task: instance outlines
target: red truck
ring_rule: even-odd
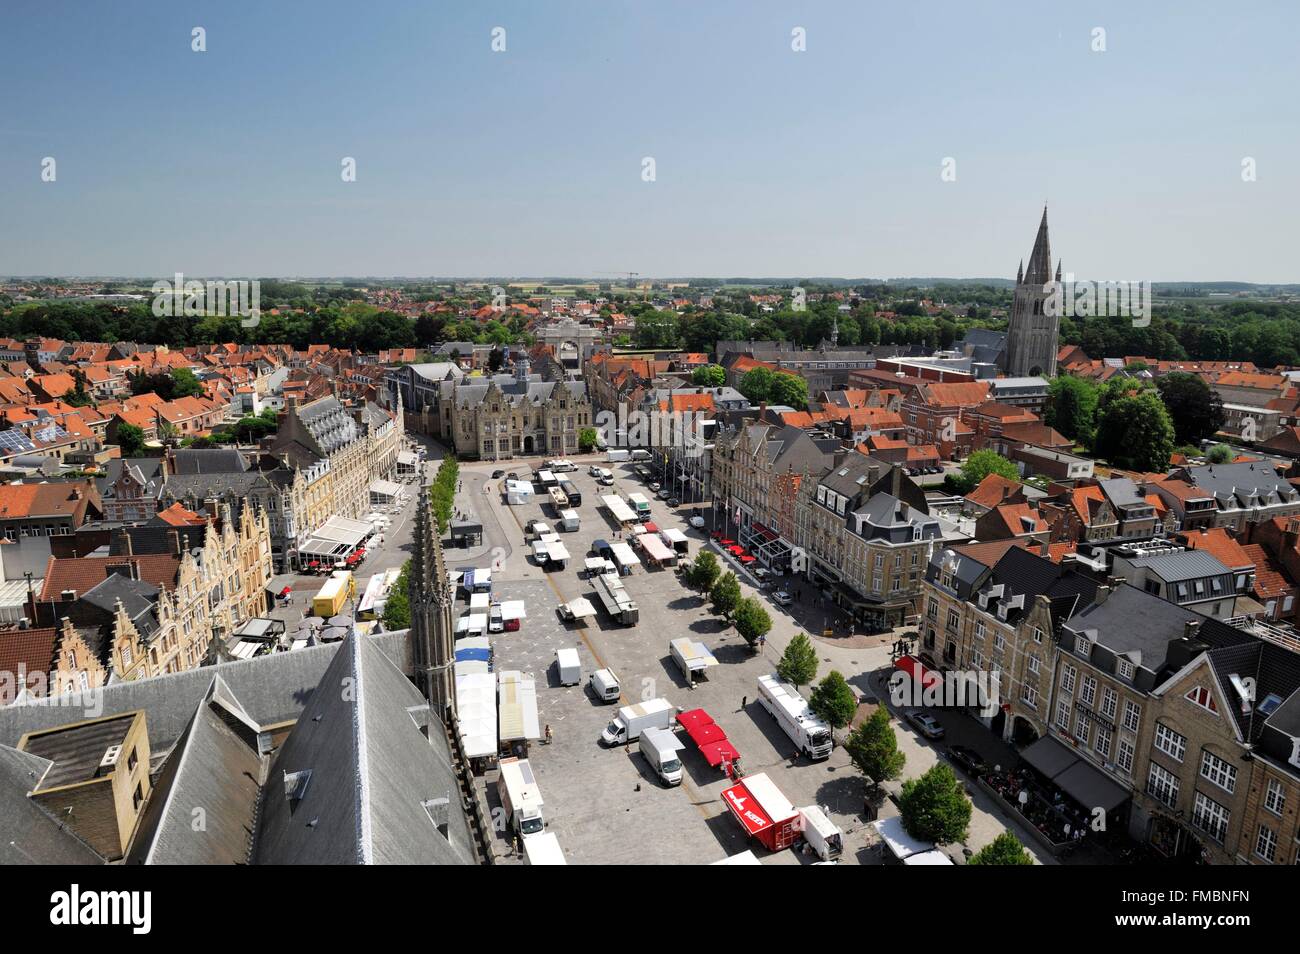
[[[745,778],[723,792],[723,799],[748,836],[755,838],[770,851],[783,850],[795,842],[800,834],[800,813],[764,772]]]

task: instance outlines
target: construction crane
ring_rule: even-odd
[[[633,279],[639,277],[640,273],[635,271],[621,270],[615,271],[607,271],[595,272],[599,275],[617,275],[626,277],[628,290],[633,290]]]

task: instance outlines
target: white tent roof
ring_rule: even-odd
[[[471,610],[489,609],[490,604],[490,594],[486,593],[473,593],[470,597],[470,606]]]
[[[323,525],[313,532],[299,549],[301,553],[323,555],[343,555],[354,549],[368,537],[373,529],[369,523],[332,515]]]
[[[905,860],[910,856],[920,854],[934,849],[934,845],[914,838],[907,833],[899,816],[894,816],[886,819],[876,820],[873,824],[892,853],[900,860]]]
[[[611,544],[610,549],[614,556],[616,561],[626,566],[637,565],[641,562],[635,554],[628,543],[621,541],[616,541]]]
[[[400,495],[402,489],[400,485],[393,481],[382,479],[376,479],[369,484],[369,489],[372,494],[394,498]]]
[[[415,465],[418,461],[418,457],[414,452],[408,451],[399,451],[397,458],[398,462],[404,465]]]
[[[588,599],[584,597],[579,597],[569,602],[567,605],[572,614],[575,619],[580,619],[594,617],[596,614],[596,610]]]
[[[494,675],[488,672],[474,672],[462,674],[458,671],[456,678],[457,708],[457,722],[466,756],[472,758],[494,755],[497,750],[497,721],[496,680]]]
[[[903,860],[903,865],[953,865],[954,863],[948,856],[938,849],[934,849],[909,856]]]
[[[456,630],[457,633],[468,632],[485,632],[488,626],[488,613],[470,613],[460,618],[457,623]]]
[[[513,601],[506,601],[501,604],[501,615],[503,620],[520,619],[526,618],[526,614],[525,601],[519,600]]]

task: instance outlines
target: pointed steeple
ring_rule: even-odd
[[[1048,283],[1051,279],[1051,256],[1048,229],[1047,210],[1045,206],[1026,272],[1026,281],[1032,284],[1043,285]]]
[[[1055,281],[1059,284],[1062,280],[1062,264],[1060,259],[1058,259],[1058,262],[1055,275]]]
[[[1021,258],[1019,265],[1016,281],[1017,285],[1023,284],[1024,278],[1024,260]]]

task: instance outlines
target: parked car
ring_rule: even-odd
[[[792,595],[782,589],[772,594],[772,599],[777,605],[784,606],[790,606],[794,601]]]
[[[690,517],[688,522],[690,526],[696,529],[703,529],[705,525],[705,521],[703,517],[698,515]]]
[[[502,478],[506,473],[502,470],[494,470],[491,475],[491,479],[498,479]]]
[[[652,492],[656,492],[660,490],[661,484],[658,482],[651,482],[648,486]]]
[[[676,508],[680,506],[681,502],[678,497],[673,496],[668,498],[667,503],[670,508]]]
[[[588,471],[588,475],[595,478],[599,478],[602,476],[603,470],[600,466],[592,465]]]
[[[979,753],[965,746],[959,745],[953,745],[948,748],[948,755],[950,760],[970,776],[978,778],[988,771],[988,764]]]
[[[505,477],[509,480],[518,480],[517,472],[508,472]]]
[[[921,710],[912,708],[905,710],[904,717],[927,739],[935,740],[943,738],[945,733],[941,724],[933,717]]]

